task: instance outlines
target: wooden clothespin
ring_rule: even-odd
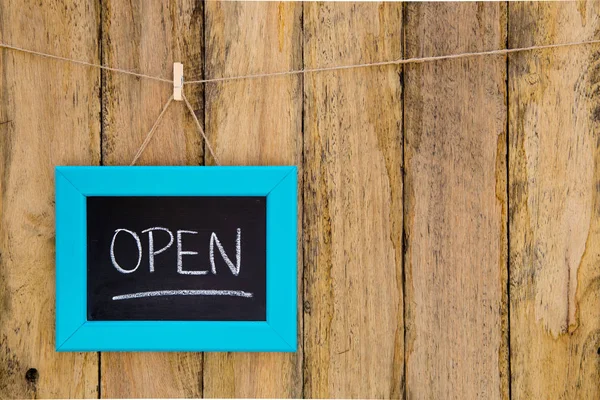
[[[182,92],[184,80],[183,71],[183,64],[177,62],[173,64],[173,98],[178,101],[182,101]]]

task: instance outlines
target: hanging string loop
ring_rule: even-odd
[[[138,150],[131,163],[130,166],[134,166],[143,153],[153,137],[159,124],[170,105],[174,99],[174,95],[171,95],[152,127],[146,136],[142,144]],[[216,165],[220,165],[215,153],[192,107],[187,98],[182,91],[181,96],[192,116],[196,126],[202,137]]]

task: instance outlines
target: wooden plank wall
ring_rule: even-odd
[[[407,394],[409,398],[448,398],[448,394],[455,394],[460,398],[508,398],[507,280],[506,109],[506,60],[502,57],[479,57],[411,65],[405,67],[405,215],[406,255],[404,264],[406,279],[406,352]],[[483,4],[407,4],[406,31],[406,58],[445,55],[505,48],[506,40],[506,5],[497,1]]]
[[[591,399],[600,397],[600,269],[600,48],[598,45],[519,54],[509,60],[509,129],[510,179],[511,337],[512,392],[515,399],[545,398]],[[600,2],[582,2],[577,5],[570,3],[509,4],[509,47],[516,47],[599,39],[600,19]]]
[[[100,74],[98,70],[45,60],[32,55],[7,51],[0,51],[0,194],[0,398],[98,397],[98,356],[94,353],[55,353],[54,348],[54,165],[98,165],[100,161]],[[32,0],[0,1],[0,41],[44,52],[49,52],[94,63],[100,60],[98,28],[101,20],[98,4],[69,4],[65,7],[57,0],[46,1],[42,12],[38,1]]]
[[[203,353],[55,353],[54,348],[54,209],[53,167],[57,165],[128,165],[171,92],[171,85],[5,50],[0,51],[0,398],[133,397],[301,397],[499,399],[600,399],[600,44],[439,61],[186,86],[185,91],[222,165],[297,165],[299,169],[299,351],[295,354]],[[25,2],[9,0],[0,2],[0,42],[170,79],[173,60],[183,61],[187,80],[272,72],[600,39],[600,2],[525,3],[229,3],[176,0],[165,2],[109,0]],[[173,102],[139,165],[215,165],[184,105]]]
[[[403,370],[402,247],[402,132],[400,67],[388,66],[369,70],[335,71],[307,76],[304,84],[305,108],[304,133],[305,187],[304,251],[306,272],[304,312],[305,330],[305,396],[311,398],[375,398],[400,396]],[[305,32],[304,63],[307,69],[402,58],[401,25],[401,3],[375,5],[363,3],[328,4],[306,3],[304,7],[304,24]]]

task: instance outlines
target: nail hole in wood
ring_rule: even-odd
[[[31,383],[35,383],[38,379],[39,377],[39,373],[36,368],[31,368],[26,372],[25,377],[26,380]]]

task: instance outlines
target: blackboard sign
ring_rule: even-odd
[[[55,343],[57,351],[269,351],[294,352],[297,348],[297,220],[297,168],[293,166],[160,166],[126,167],[60,166],[55,168],[56,207],[56,318]]]
[[[150,321],[266,321],[266,197],[203,197],[171,196],[164,197],[130,196],[89,196],[87,202],[87,321],[143,320]]]

